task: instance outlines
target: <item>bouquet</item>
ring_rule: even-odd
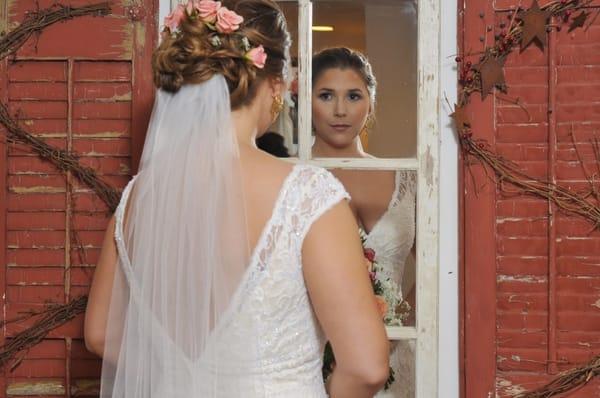
[[[361,238],[365,258],[365,262],[370,278],[373,290],[381,315],[386,326],[402,326],[403,321],[407,319],[410,313],[411,307],[402,297],[397,283],[390,278],[385,276],[382,269],[376,261],[376,253],[373,249],[365,247],[366,237],[362,233]],[[331,374],[335,365],[335,359],[331,345],[328,341],[324,352],[324,358],[322,371],[324,380]],[[389,377],[383,390],[387,390],[395,380],[394,371],[391,367],[389,373]]]

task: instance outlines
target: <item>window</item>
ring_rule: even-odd
[[[413,171],[416,175],[416,263],[414,275],[416,290],[415,321],[412,326],[388,326],[388,334],[391,340],[415,342],[415,397],[434,397],[438,395],[438,343],[439,181],[439,142],[440,98],[439,79],[440,57],[439,50],[440,34],[439,3],[414,0],[356,0],[320,1],[300,0],[296,1],[281,1],[295,44],[292,53],[298,76],[296,159],[331,169],[341,180],[354,171],[362,174],[396,170]],[[377,122],[371,138],[360,140],[370,157],[314,156],[313,148],[317,139],[313,131],[312,55],[323,48],[332,46],[349,46],[364,52],[370,60],[379,83],[379,95],[376,106]],[[403,278],[403,291],[407,290],[410,266],[407,261]],[[369,197],[369,191],[359,196]]]

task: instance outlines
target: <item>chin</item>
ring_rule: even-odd
[[[327,137],[326,141],[331,147],[342,150],[347,148],[353,145],[354,140],[356,136],[355,135],[337,134],[333,134]]]

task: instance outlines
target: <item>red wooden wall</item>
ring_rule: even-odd
[[[150,56],[156,41],[156,2],[152,0],[135,1],[117,0],[111,3],[112,15],[105,17],[82,17],[53,25],[28,41],[14,58],[4,60],[0,65],[0,99],[9,105],[11,113],[17,114],[21,124],[29,131],[58,147],[74,151],[81,156],[81,162],[96,169],[104,180],[119,188],[126,184],[139,159],[153,96],[151,80]],[[51,164],[42,161],[24,145],[6,144],[3,133],[0,145],[0,229],[0,284],[4,319],[11,319],[23,311],[38,310],[48,303],[65,303],[87,292],[108,218],[106,206],[89,189],[74,178],[58,171]],[[49,337],[26,353],[14,370],[5,369],[0,376],[0,396],[25,396],[64,397],[97,395],[100,361],[85,350],[82,338],[83,316],[54,331]],[[0,3],[0,30],[10,30],[23,20],[26,11],[51,6],[55,0],[10,0]],[[0,336],[1,343],[29,325],[31,321],[5,325]],[[138,5],[140,20],[131,20],[127,6]],[[95,1],[65,1],[60,4],[75,6],[89,4]],[[82,255],[78,246],[83,246],[86,255]],[[66,180],[73,182],[71,190]]]
[[[533,388],[555,377],[558,372],[586,362],[600,351],[600,231],[589,232],[593,226],[582,219],[558,212],[548,201],[525,195],[501,193],[488,179],[480,167],[473,166],[475,184],[463,163],[462,240],[463,292],[461,394],[469,398],[504,396]],[[600,138],[600,18],[587,31],[580,29],[568,34],[567,29],[549,34],[549,46],[543,52],[533,45],[522,53],[515,51],[508,59],[505,70],[509,98],[520,98],[528,113],[519,106],[491,96],[483,103],[476,97],[468,110],[475,137],[486,139],[496,151],[519,164],[527,173],[578,189],[586,188],[585,177],[570,137],[572,127],[587,170],[600,176],[589,141],[594,134]],[[486,27],[492,25],[497,32],[500,23],[507,20],[508,10],[519,5],[529,7],[532,0],[459,0],[459,42],[464,52],[476,52],[493,43],[493,32],[486,35]],[[569,397],[600,397],[600,381],[596,380]],[[596,1],[592,13],[600,12],[600,2]]]

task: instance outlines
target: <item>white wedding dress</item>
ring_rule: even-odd
[[[401,290],[402,282],[407,258],[414,243],[415,231],[416,176],[413,171],[396,171],[395,188],[387,210],[376,223],[369,233],[362,231],[366,239],[364,243],[365,247],[375,250],[375,259],[383,273],[383,277],[395,281]],[[379,392],[375,397],[382,398],[413,398],[415,393],[414,389],[415,379],[415,348],[414,341],[400,341],[392,343],[392,349],[390,359],[390,365],[395,373],[395,381],[388,390]]]
[[[227,310],[210,335],[205,354],[191,364],[187,357],[181,356],[182,367],[187,375],[181,375],[181,369],[166,369],[152,377],[152,395],[176,398],[199,398],[207,396],[206,391],[216,391],[216,396],[231,398],[279,397],[292,398],[317,398],[326,397],[322,376],[322,363],[325,338],[313,311],[303,277],[301,251],[304,238],[314,221],[335,204],[349,197],[341,183],[326,170],[308,165],[296,165],[285,180],[274,206],[271,217],[265,226],[247,268]],[[123,241],[123,223],[124,209],[133,181],[125,189],[116,216],[115,236],[121,265],[127,278],[131,275],[131,267]],[[179,391],[161,391],[161,385],[178,385]],[[218,377],[214,376],[214,364],[205,358],[218,358],[217,371]],[[163,333],[160,325],[151,325],[153,333]],[[183,378],[184,383],[172,383]],[[178,347],[169,347],[177,352]]]

